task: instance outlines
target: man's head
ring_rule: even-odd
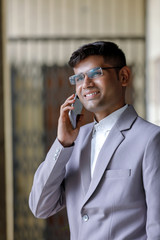
[[[124,54],[122,50],[114,43],[113,42],[97,41],[98,42],[91,43],[84,45],[77,50],[73,52],[73,53],[69,61],[69,65],[73,68],[82,60],[88,57],[88,56],[95,55],[103,56],[104,60],[104,62],[109,63],[113,66],[125,66],[126,64],[126,59]]]
[[[96,119],[99,121],[114,111],[125,105],[125,89],[129,82],[130,72],[129,68],[126,65],[126,61],[124,53],[119,49],[117,45],[111,42],[97,42],[85,45],[80,48],[73,53],[70,59],[69,64],[73,68],[75,75],[71,76],[70,79],[71,84],[76,84],[76,92],[85,108],[89,111],[94,113]]]

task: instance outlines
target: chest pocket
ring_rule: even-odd
[[[106,170],[104,174],[104,177],[107,178],[117,179],[122,178],[126,178],[131,176],[131,169],[120,169],[116,170]]]

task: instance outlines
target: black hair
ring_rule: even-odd
[[[113,65],[114,66],[118,66],[122,67],[126,65],[126,60],[124,52],[118,47],[115,43],[106,41],[99,41],[87,44],[86,44],[80,47],[80,48],[73,52],[68,64],[73,68],[82,60],[92,55],[99,55],[104,57],[104,61]]]

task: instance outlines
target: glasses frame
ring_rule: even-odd
[[[84,78],[79,82],[81,83],[84,81],[85,77],[86,74],[90,79],[94,79],[100,77],[99,76],[103,76],[103,72],[102,70],[116,69],[120,69],[124,67],[125,66],[116,66],[114,67],[96,67],[91,69],[85,73],[81,73],[74,75],[70,76],[69,79],[71,85],[76,85],[77,83],[75,79],[78,75]],[[88,76],[89,73],[93,70],[95,69],[100,70],[101,70],[101,75],[97,76],[99,77],[94,77],[93,78]]]

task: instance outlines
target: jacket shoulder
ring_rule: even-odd
[[[137,121],[141,127],[141,128],[147,130],[145,131],[160,132],[160,126],[154,124],[138,116]]]
[[[94,123],[94,122],[90,123],[89,123],[85,125],[84,125],[81,127],[77,138],[75,142],[78,142],[82,140],[82,141],[88,136],[91,134]]]

